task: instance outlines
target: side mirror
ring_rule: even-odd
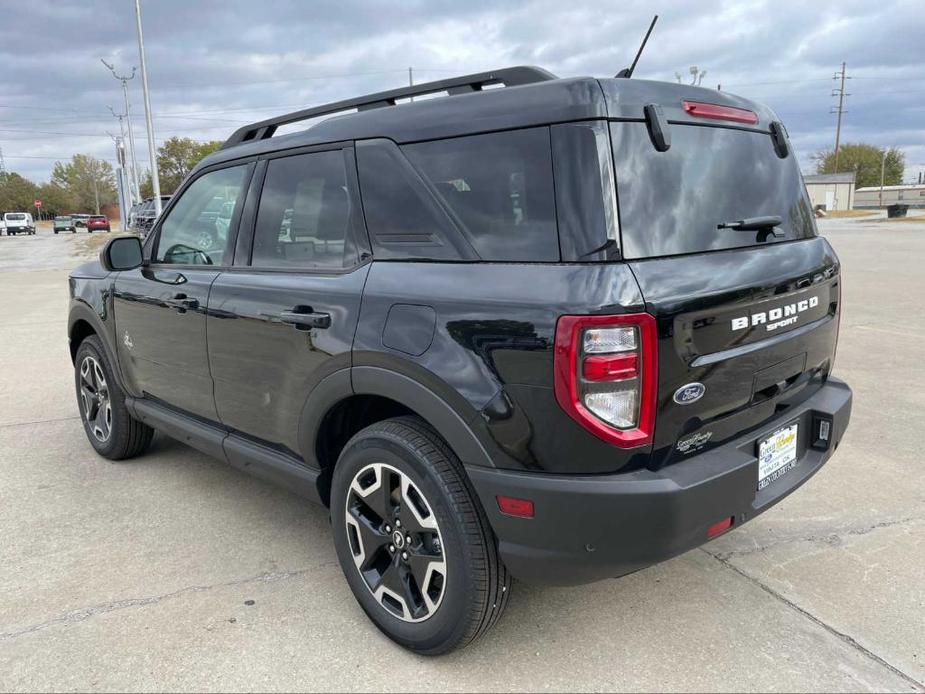
[[[114,238],[107,242],[100,254],[100,261],[104,268],[110,271],[117,271],[130,270],[143,265],[144,261],[141,241],[138,237],[132,236]]]

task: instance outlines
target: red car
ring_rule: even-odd
[[[109,220],[106,216],[90,216],[86,223],[88,233],[92,233],[94,231],[104,231],[108,232],[111,231]]]

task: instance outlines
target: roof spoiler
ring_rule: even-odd
[[[510,87],[558,79],[555,75],[541,68],[530,66],[519,66],[419,84],[340,101],[302,110],[243,126],[234,132],[222,145],[224,149],[243,143],[267,139],[273,136],[278,127],[318,117],[355,109],[359,111],[396,105],[396,100],[442,92],[452,95],[481,91],[484,87],[499,84]]]

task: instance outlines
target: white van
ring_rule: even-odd
[[[6,212],[3,217],[5,223],[7,235],[13,235],[23,233],[35,235],[35,227],[31,213],[11,212]]]

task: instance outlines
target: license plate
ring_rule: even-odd
[[[759,475],[758,490],[761,490],[794,468],[797,463],[797,441],[798,425],[794,424],[776,432],[771,436],[759,443],[758,459],[759,463]]]

